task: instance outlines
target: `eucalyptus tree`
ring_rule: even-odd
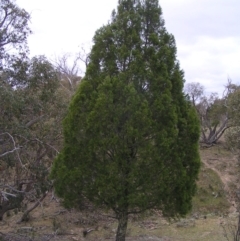
[[[3,71],[0,77],[0,165],[1,172],[0,189],[0,221],[6,211],[21,207],[23,203],[26,204],[33,201],[39,204],[41,199],[46,196],[47,191],[51,190],[52,184],[48,177],[52,161],[60,149],[62,144],[62,120],[65,115],[67,108],[69,99],[65,93],[60,87],[57,71],[45,57],[39,56],[22,63],[13,63],[13,67]],[[29,213],[28,210],[21,220],[26,220]],[[13,81],[17,83],[14,89],[11,85]],[[26,71],[21,71],[23,66]],[[18,64],[22,66],[15,68]]]
[[[0,0],[0,70],[10,61],[11,63],[11,57],[19,55],[23,58],[26,57],[28,52],[27,39],[30,34],[31,34],[31,30],[29,26],[30,19],[30,15],[25,9],[21,8],[16,4],[14,0]]]

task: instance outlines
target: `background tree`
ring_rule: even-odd
[[[185,97],[183,91],[184,78],[176,57],[176,49],[174,37],[166,31],[162,17],[162,12],[157,0],[123,0],[119,2],[117,11],[113,11],[110,23],[96,31],[94,38],[94,44],[89,57],[89,62],[85,76],[71,102],[68,114],[64,122],[64,145],[63,150],[55,160],[51,175],[54,180],[55,189],[58,195],[63,198],[65,205],[69,207],[80,207],[86,199],[93,203],[113,210],[119,223],[117,231],[116,240],[121,241],[125,240],[128,218],[129,214],[142,212],[148,209],[155,208],[159,209],[167,216],[185,215],[191,208],[191,200],[196,188],[196,181],[200,164],[198,151],[199,125],[198,119],[194,109]]]
[[[188,95],[192,103],[192,104],[196,109],[198,112],[198,109],[196,105],[199,103],[204,96],[204,86],[197,82],[191,82],[193,83],[188,83],[185,87],[185,91]]]
[[[28,51],[27,42],[27,38],[31,32],[31,31],[28,25],[30,20],[30,14],[24,10],[20,8],[16,5],[14,0],[0,0],[0,70],[2,70],[3,66],[7,63],[10,56],[19,53],[23,56],[27,56],[26,55]],[[11,50],[11,55],[9,55],[9,50]]]
[[[80,67],[78,62],[83,61],[81,55],[80,57],[80,53],[73,57],[68,53],[66,53],[61,56],[57,57],[53,62],[54,65],[57,70],[59,77],[60,81],[60,85],[68,92],[70,96],[76,91],[77,87],[81,80],[81,77],[79,76],[80,72]]]
[[[46,191],[51,187],[51,183],[47,178],[52,159],[57,154],[57,149],[61,147],[61,121],[66,109],[69,98],[62,98],[65,92],[60,89],[58,75],[55,69],[45,57],[35,57],[30,60],[27,57],[28,53],[27,38],[31,31],[28,25],[31,16],[25,10],[18,7],[13,0],[0,0],[0,7],[0,104],[0,171],[1,175],[0,186],[0,219],[2,219],[5,212],[12,209],[20,207],[23,203],[27,204],[30,201],[37,201],[34,206],[39,205],[39,201],[46,195]],[[22,220],[26,220],[31,208],[24,213]]]
[[[231,148],[231,150],[238,154],[239,157],[240,155],[240,118],[239,120],[240,114],[240,86],[234,85],[230,86],[232,87],[232,90],[228,98],[228,104],[229,114],[231,117],[230,122],[230,126],[231,126],[227,131],[225,137],[229,147]]]
[[[15,194],[9,192],[8,186],[12,184],[10,180],[6,183],[6,169],[10,175],[9,169],[13,164],[9,159],[10,156],[21,148],[15,141],[11,132],[17,125],[17,120],[13,115],[17,116],[21,113],[19,106],[22,102],[15,97],[15,92],[12,87],[16,84],[11,85],[11,80],[7,77],[8,75],[6,68],[15,63],[17,67],[21,61],[23,63],[28,51],[27,44],[27,37],[31,32],[28,26],[30,15],[25,10],[18,7],[15,3],[15,1],[5,0],[1,0],[0,3],[0,73],[0,104],[1,102],[0,110],[1,114],[0,121],[0,164],[1,168],[0,197],[0,205],[1,209],[0,218],[1,219],[6,210],[16,207],[23,200],[23,196],[20,191]],[[25,65],[21,65],[23,71]],[[7,195],[8,192],[11,195]],[[10,144],[11,148],[9,149]]]
[[[46,192],[51,189],[52,183],[48,178],[48,174],[51,166],[52,160],[58,152],[61,147],[62,139],[62,132],[61,123],[67,107],[69,98],[60,87],[59,83],[58,74],[55,69],[45,57],[35,57],[24,64],[26,71],[22,72],[13,64],[13,68],[7,69],[3,71],[0,81],[0,148],[1,174],[0,191],[1,195],[0,208],[0,220],[6,211],[19,207],[24,204],[35,201],[39,204],[39,200],[46,196]],[[17,84],[14,90],[9,83],[14,80]],[[27,210],[22,220],[26,220],[28,215],[29,211]],[[24,81],[19,81],[24,78]]]
[[[48,176],[52,161],[62,146],[62,120],[65,115],[69,101],[75,89],[71,90],[71,96],[62,83],[63,70],[52,65],[44,56],[39,56],[28,60],[28,55],[27,38],[31,31],[28,26],[30,15],[25,10],[18,7],[13,0],[0,0],[0,104],[0,173],[1,177],[0,184],[0,219],[2,219],[4,214],[9,210],[21,207],[23,204],[27,207],[20,221],[26,221],[30,212],[40,204],[52,186],[52,182],[48,178]],[[77,78],[74,75],[76,68],[75,61],[72,67],[68,69],[73,71],[66,72],[66,77]],[[29,202],[33,203],[31,207],[27,206]]]
[[[230,127],[229,119],[230,119],[228,104],[228,100],[229,94],[233,91],[233,87],[229,81],[226,87],[222,97],[220,98],[217,93],[212,93],[207,96],[204,92],[204,86],[199,83],[193,83],[186,84],[185,90],[198,114],[201,125],[201,133],[200,142],[204,143],[209,145],[216,144],[223,135],[226,130]]]

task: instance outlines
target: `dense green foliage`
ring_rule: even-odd
[[[176,58],[176,48],[174,37],[166,31],[162,17],[162,13],[157,0],[134,1],[130,0],[121,0],[117,12],[113,11],[110,23],[96,31],[87,69],[86,74],[71,102],[68,114],[64,122],[64,148],[55,161],[52,171],[52,176],[57,194],[63,198],[66,206],[80,207],[86,198],[97,205],[104,205],[114,211],[119,222],[116,240],[124,240],[128,214],[143,211],[150,208],[159,208],[166,216],[185,215],[191,208],[191,201],[196,189],[196,181],[200,165],[198,150],[199,130],[199,122],[195,111],[185,97],[183,91],[184,75]]]

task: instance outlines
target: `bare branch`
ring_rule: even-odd
[[[42,115],[28,122],[26,125],[27,128],[31,127],[31,126],[39,121],[41,121],[45,116],[46,115]]]
[[[42,144],[42,145],[46,145],[53,149],[55,151],[59,154],[59,152],[56,148],[51,145],[47,143],[42,142],[42,141],[37,138],[33,139],[35,140]]]
[[[16,144],[15,141],[13,137],[10,133],[6,132],[2,133],[1,132],[0,136],[6,135],[9,136],[13,143],[14,148],[13,149],[2,154],[0,154],[0,157],[2,157],[14,152],[22,148],[21,146],[17,147],[16,148]]]
[[[16,148],[13,149],[13,150],[5,152],[6,153],[0,154],[0,157],[3,157],[16,151],[22,148],[20,147]]]
[[[17,195],[6,192],[2,191],[0,191],[0,192],[2,195],[5,201],[9,201],[8,200],[7,196],[17,197]]]

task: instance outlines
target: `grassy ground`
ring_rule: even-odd
[[[227,213],[229,208],[230,208],[230,204],[227,199],[226,194],[224,190],[224,186],[220,178],[216,172],[209,168],[206,168],[204,164],[203,163],[199,177],[197,194],[196,195],[193,199],[193,213],[201,213],[202,215],[212,213],[216,215],[226,214]]]

